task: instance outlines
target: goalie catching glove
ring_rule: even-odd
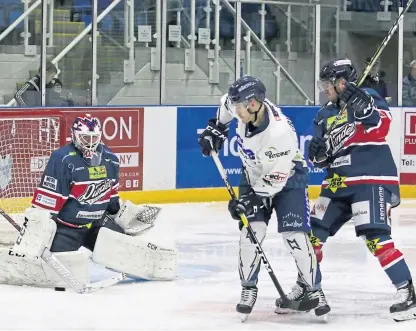
[[[137,236],[142,234],[152,228],[157,217],[161,210],[161,208],[152,206],[144,205],[136,205],[131,202],[127,200],[121,207],[119,211],[114,218],[114,222],[118,224],[122,228],[126,234],[133,236]]]

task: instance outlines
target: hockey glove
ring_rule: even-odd
[[[344,102],[349,110],[353,111],[354,117],[359,120],[365,119],[371,115],[373,111],[374,107],[374,99],[367,93],[363,90],[356,86],[356,84],[347,82],[343,91],[339,96],[339,99]]]
[[[210,156],[211,151],[216,151],[217,152],[221,149],[224,142],[228,136],[228,127],[221,123],[216,124],[216,119],[210,119],[207,126],[203,132],[199,135],[198,141],[201,147],[202,154],[206,156]]]
[[[240,220],[241,219],[239,215],[243,212],[247,218],[254,217],[259,210],[264,207],[263,203],[260,197],[253,192],[246,195],[242,195],[238,200],[232,199],[229,201],[228,208],[232,218],[236,220]]]
[[[326,143],[322,138],[314,137],[313,137],[309,144],[308,150],[309,158],[310,161],[315,164],[318,163],[325,161],[328,157],[327,151],[327,147]]]

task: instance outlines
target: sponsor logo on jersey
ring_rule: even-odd
[[[345,156],[339,157],[334,160],[330,166],[330,168],[335,168],[348,165],[351,165],[351,155],[347,155]]]
[[[278,152],[274,147],[270,147],[265,153],[265,154],[268,158],[269,163],[270,162],[273,162],[275,159],[285,155],[289,155],[290,151],[290,149],[282,152]]]
[[[96,211],[92,212],[86,211],[79,211],[76,216],[76,218],[83,218],[97,220],[97,219],[101,219],[104,213],[103,209],[102,211]]]
[[[375,238],[377,239],[370,240],[366,240],[366,244],[368,248],[374,256],[377,250],[382,248],[382,246],[378,244],[380,240],[380,238]]]
[[[240,154],[246,159],[255,160],[255,155],[253,151],[249,149],[245,149],[243,145],[243,141],[239,135],[237,135],[237,142]]]
[[[356,131],[356,127],[355,123],[349,123],[351,124],[346,124],[341,127],[334,129],[329,138],[329,145],[333,155],[343,148],[344,144],[351,138],[355,135]]]
[[[347,186],[344,182],[346,178],[345,176],[340,176],[336,174],[333,174],[335,175],[331,178],[329,178],[327,179],[328,183],[328,186],[325,188],[331,190],[334,194],[338,189],[342,188],[346,188]]]
[[[339,120],[337,121],[336,122],[335,127],[342,124],[347,122],[348,120],[348,114],[347,112],[343,112]],[[336,120],[336,116],[332,116],[327,119],[327,129],[329,129],[334,121]]]
[[[38,193],[36,197],[36,201],[37,203],[51,208],[55,208],[56,206],[56,199],[48,197],[42,194]]]
[[[88,167],[89,177],[91,179],[100,179],[108,177],[107,176],[106,166],[97,166],[95,167]]]
[[[0,154],[0,189],[5,189],[11,181],[12,179],[12,172],[13,160],[10,154],[4,156],[4,159]]]
[[[78,201],[82,204],[87,204],[91,205],[98,201],[105,196],[106,196],[106,194],[110,192],[112,185],[112,180],[110,179],[106,179],[106,180],[96,183],[94,183],[88,184],[84,192],[78,197]]]
[[[43,180],[42,186],[46,188],[50,189],[54,191],[56,191],[58,182],[56,178],[49,176],[45,176]]]
[[[275,172],[267,174],[264,176],[264,180],[271,183],[280,183],[285,181],[287,177],[287,174],[278,172]]]

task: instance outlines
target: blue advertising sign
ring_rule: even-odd
[[[177,112],[177,169],[176,188],[189,188],[220,187],[224,185],[222,180],[214,163],[210,157],[203,157],[197,140],[198,136],[206,126],[209,119],[215,117],[216,113],[217,107],[178,107]],[[290,106],[288,107],[281,107],[284,113],[292,120],[297,132],[301,151],[306,154],[309,142],[313,134],[313,120],[319,107]],[[238,155],[235,130],[237,121],[233,121],[230,128],[229,139],[225,142],[222,150],[220,151],[219,156],[228,175],[232,185],[237,186],[241,175],[241,161]],[[324,177],[324,171],[314,168],[308,161],[309,171],[309,185],[320,185]]]

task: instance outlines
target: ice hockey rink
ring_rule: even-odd
[[[156,226],[148,235],[155,240],[170,241],[175,240],[180,253],[180,259],[177,280],[169,282],[125,282],[97,292],[83,295],[71,291],[59,292],[48,289],[0,285],[0,304],[1,308],[0,329],[53,330],[276,330],[416,330],[416,320],[399,323],[394,322],[387,313],[396,291],[379,265],[377,260],[371,256],[361,239],[356,238],[352,224],[348,224],[325,245],[322,268],[324,289],[332,311],[326,323],[312,313],[308,313],[281,316],[274,313],[274,302],[278,293],[263,268],[260,275],[258,300],[253,312],[244,324],[234,310],[240,295],[240,288],[237,267],[237,260],[239,233],[237,223],[229,217],[225,203],[205,203],[200,204],[176,204],[164,205]],[[396,218],[393,225],[393,234],[397,245],[405,255],[412,272],[416,275],[416,201],[407,200],[394,210]],[[269,225],[268,234],[263,246],[275,272],[284,289],[288,291],[295,282],[296,272],[293,260],[285,250],[280,236],[276,232],[276,221],[272,220]],[[92,276],[93,280],[103,279],[112,273],[95,266]]]

